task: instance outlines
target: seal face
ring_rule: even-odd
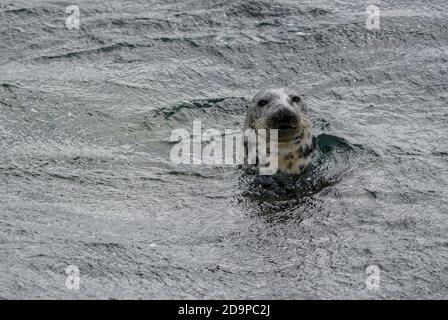
[[[245,118],[244,130],[250,129],[254,130],[263,129],[278,129],[278,171],[283,173],[292,174],[301,174],[310,164],[314,155],[315,145],[313,138],[312,126],[303,97],[291,90],[286,88],[281,88],[277,89],[269,89],[263,90],[256,94],[252,101]]]

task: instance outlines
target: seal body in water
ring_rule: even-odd
[[[313,137],[312,125],[308,115],[308,111],[302,96],[289,89],[283,88],[277,89],[267,89],[261,91],[255,95],[247,112],[244,125],[244,130],[251,129],[255,131],[262,129],[268,130],[273,129],[278,129],[278,143],[277,162],[278,172],[289,174],[302,174],[312,161],[315,149],[315,141]],[[258,161],[251,167],[255,169],[259,166]]]

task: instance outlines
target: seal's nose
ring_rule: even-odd
[[[299,119],[297,113],[290,109],[289,108],[281,107],[271,116],[271,121],[274,126],[274,127],[279,128],[290,127],[297,123]]]

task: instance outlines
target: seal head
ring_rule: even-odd
[[[256,94],[247,112],[243,130],[251,129],[256,130],[263,129],[267,130],[274,129],[278,129],[278,171],[283,173],[292,174],[300,174],[308,167],[312,160],[315,148],[311,123],[303,97],[290,89],[285,88],[269,89],[263,90]]]

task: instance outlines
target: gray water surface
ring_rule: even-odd
[[[448,110],[447,106],[448,4],[445,0],[348,1],[336,0],[288,0],[86,1],[75,1],[80,9],[80,30],[68,30],[65,25],[67,1],[0,1],[0,298],[182,298],[267,298],[271,299],[334,298],[448,298]],[[261,88],[268,86],[291,86],[305,96],[321,148],[309,173],[299,178],[257,177],[243,173],[238,167],[174,165],[170,162],[171,130],[181,128],[191,130],[192,120],[202,119],[207,128],[241,128],[250,98]],[[381,10],[380,30],[366,29],[366,5],[375,2]],[[70,265],[79,266],[81,281],[80,290],[66,289],[66,267]],[[380,267],[380,289],[366,289],[366,269],[370,264]]]

